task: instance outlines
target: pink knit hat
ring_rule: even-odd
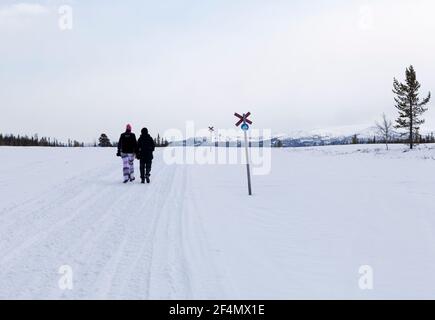
[[[131,131],[132,129],[132,128],[130,124],[127,124],[126,129],[127,131]]]

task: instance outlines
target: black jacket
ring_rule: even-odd
[[[121,134],[118,145],[118,151],[119,153],[123,153],[132,154],[137,152],[137,142],[135,134],[130,132],[126,132]]]
[[[155,149],[155,145],[154,141],[150,135],[149,134],[145,135],[142,134],[139,138],[138,140],[137,157],[142,160],[147,161],[149,161],[153,159],[153,152]]]

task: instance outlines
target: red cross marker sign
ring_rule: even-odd
[[[252,114],[249,111],[248,113],[241,115],[238,113],[233,114],[238,118],[239,118],[239,120],[236,124],[237,127],[241,125],[242,123],[246,123],[250,125],[252,124],[252,121],[247,118]]]

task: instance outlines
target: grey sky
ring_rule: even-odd
[[[371,125],[384,112],[391,117],[395,116],[391,91],[393,76],[403,79],[405,67],[414,63],[424,93],[435,88],[435,43],[432,39],[435,29],[435,3],[430,0],[324,1],[195,0],[131,1],[14,1],[0,0],[0,56],[2,63],[0,77],[0,132],[29,133],[91,141],[104,131],[115,139],[129,121],[137,130],[146,125],[153,134],[169,128],[184,128],[185,120],[194,120],[198,128],[212,124],[216,127],[227,128],[233,125],[233,111],[252,111],[256,128],[271,128],[275,133],[364,124]],[[61,31],[58,26],[58,7],[68,3],[73,10],[73,30]],[[435,105],[430,104],[425,129],[435,129]]]

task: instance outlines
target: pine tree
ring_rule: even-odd
[[[112,146],[110,140],[106,134],[104,133],[102,133],[99,139],[99,143],[98,146],[103,147],[110,147]]]
[[[359,143],[358,138],[358,137],[356,134],[352,136],[352,140],[351,143],[354,144],[358,144]]]
[[[416,73],[412,65],[406,69],[406,83],[400,83],[395,77],[393,84],[393,92],[396,96],[394,99],[396,103],[395,107],[399,110],[399,117],[396,121],[397,125],[394,127],[400,129],[400,128],[407,129],[409,134],[409,141],[410,149],[413,149],[416,133],[419,129],[420,125],[424,124],[425,120],[421,118],[422,114],[428,109],[424,107],[429,103],[432,94],[429,92],[428,96],[421,101],[419,95],[420,84],[416,78]]]

